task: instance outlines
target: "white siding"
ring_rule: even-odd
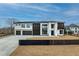
[[[79,28],[77,27],[71,27],[70,26],[70,30],[74,32],[73,34],[78,34],[79,32]],[[75,29],[76,28],[77,28],[77,30]],[[75,32],[76,30],[77,32]]]
[[[58,28],[58,23],[56,22],[50,22],[46,23],[40,23],[40,35],[42,35],[42,24],[47,24],[47,28],[48,26],[47,31],[47,35],[50,36],[51,36],[51,31],[54,31],[54,34],[55,36],[60,35],[64,35],[64,29],[61,30],[63,30],[63,34],[60,34],[60,30],[56,29]],[[21,35],[22,35],[22,31],[26,30],[27,31],[33,31],[32,27],[33,28],[32,26],[34,25],[32,23],[28,23],[30,24],[30,28],[27,28],[27,23],[24,23],[25,24],[25,28],[21,28],[23,27],[21,26],[23,23],[20,23],[18,26],[14,25],[15,31],[15,36],[16,34],[16,30],[20,30],[21,31]],[[54,24],[54,28],[51,28],[51,24]]]
[[[27,27],[27,23],[25,24],[24,22],[25,26],[25,28],[22,28],[22,24],[21,22],[20,26],[16,26],[15,24],[15,29],[18,30],[24,30],[28,31],[28,30],[32,31],[32,23],[30,23],[30,28],[27,28],[26,25]]]

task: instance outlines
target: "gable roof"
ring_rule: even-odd
[[[78,25],[74,24],[71,24],[68,26],[65,27],[79,27]]]
[[[70,24],[70,27],[79,27],[78,25],[74,24]]]

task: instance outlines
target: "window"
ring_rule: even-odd
[[[22,34],[25,35],[32,35],[32,31],[23,31]]]
[[[54,24],[51,24],[51,28],[54,28]]]
[[[42,24],[42,26],[47,26],[47,24]]]
[[[16,35],[21,35],[21,31],[16,31]]]
[[[42,24],[42,28],[47,28],[47,24]]]
[[[42,34],[47,34],[47,28],[42,28]]]
[[[42,34],[47,35],[47,24],[42,24]]]
[[[63,34],[63,30],[60,30],[60,34]]]
[[[58,23],[58,29],[64,29],[64,23]]]
[[[16,26],[20,26],[20,24],[16,24]]]
[[[29,27],[32,25],[28,24],[26,26],[27,28],[31,28]]]
[[[24,28],[25,28],[25,24],[22,24],[21,27]]]
[[[75,32],[77,32],[76,30]]]
[[[26,28],[30,28],[31,24],[26,24]]]
[[[77,28],[74,29],[77,30]]]

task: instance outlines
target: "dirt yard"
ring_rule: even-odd
[[[45,37],[41,36],[39,37],[37,36],[38,37],[35,36],[31,38],[27,39],[30,40],[79,40],[79,37],[75,36],[65,35],[63,36],[54,36],[48,37],[50,36],[43,36]]]
[[[46,46],[20,46],[10,55],[13,56],[79,56],[79,45],[50,45]]]
[[[79,56],[79,45],[40,45],[36,46],[30,45],[26,45],[28,46],[21,46],[17,47],[17,49],[10,55],[13,56]],[[42,40],[40,39],[45,40],[50,40],[48,39],[54,40],[52,39],[56,40],[54,39],[59,40],[79,40],[79,37],[74,36],[70,36],[66,35],[64,36],[60,36],[54,37],[56,36],[48,37],[33,37],[28,39],[31,40],[29,39],[34,40]]]

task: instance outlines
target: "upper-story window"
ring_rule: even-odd
[[[42,24],[42,26],[47,26],[47,24]]]
[[[21,27],[24,28],[25,28],[25,24],[22,24]]]
[[[20,24],[16,24],[16,26],[20,26]]]
[[[54,28],[54,24],[51,24],[51,28]]]
[[[26,24],[26,28],[30,28],[31,24]]]
[[[58,23],[58,29],[64,29],[64,23]]]
[[[42,24],[42,28],[47,28],[47,24]]]
[[[77,30],[77,28],[74,29]]]

